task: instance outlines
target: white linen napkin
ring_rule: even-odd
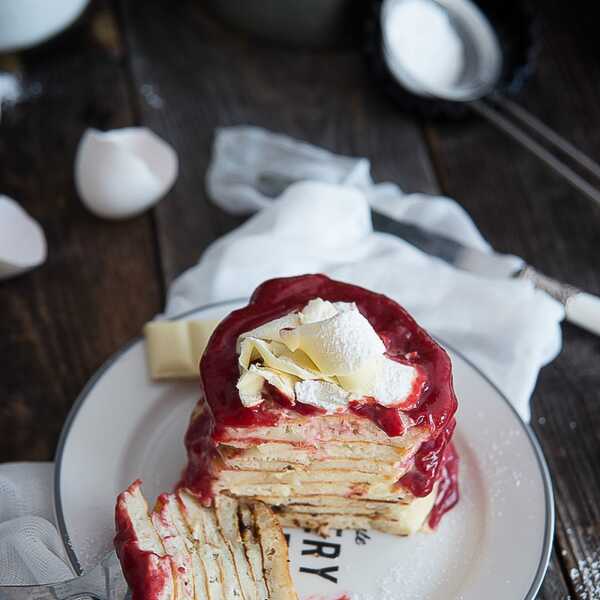
[[[53,463],[7,463],[0,465],[0,585],[15,585],[36,584],[63,581],[74,576],[68,565],[63,544],[54,524],[53,493]]]
[[[197,264],[175,280],[169,291],[166,313],[172,316],[206,303],[248,296],[259,283],[272,277],[319,272],[384,293],[402,303],[424,327],[470,359],[504,392],[526,422],[530,417],[529,400],[540,368],[555,357],[561,348],[560,322],[565,316],[561,305],[527,281],[487,278],[456,269],[442,261],[425,254],[396,236],[374,232],[371,224],[369,206],[398,220],[414,223],[483,250],[492,251],[464,210],[452,199],[421,194],[405,194],[394,184],[373,184],[367,159],[342,157],[313,146],[257,128],[241,126],[217,130],[213,158],[207,174],[207,190],[214,203],[236,214],[260,211],[239,228],[210,245]],[[260,193],[263,174],[293,180],[310,180],[291,185],[276,201]],[[516,266],[522,262],[515,256]]]

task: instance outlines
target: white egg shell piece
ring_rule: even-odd
[[[43,263],[47,255],[47,247],[45,235],[40,225],[16,202],[7,196],[0,194],[0,279],[16,276]]]
[[[124,219],[140,214],[154,205],[165,195],[175,182],[178,172],[178,159],[175,150],[163,140],[147,128],[141,127],[132,127],[103,132],[89,128],[84,134],[79,144],[75,164],[75,182],[78,193],[85,206],[97,216],[110,219]]]
[[[323,374],[331,376],[336,375],[350,375],[364,368],[385,352],[385,346],[369,322],[359,311],[354,309],[341,312],[326,320],[313,323],[304,324],[294,329],[281,331],[281,339],[291,351],[301,350],[312,360]]]

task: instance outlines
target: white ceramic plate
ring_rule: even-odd
[[[299,530],[289,529],[291,569],[301,600],[333,600],[346,594],[353,600],[409,600],[413,599],[510,600],[534,599],[548,564],[552,541],[554,517],[551,483],[538,443],[499,391],[457,352],[448,349],[453,362],[455,386],[460,405],[455,440],[461,458],[460,473],[461,501],[444,517],[436,533],[403,538],[374,532],[345,531],[327,540],[320,556],[314,557],[315,543],[322,544],[323,539]],[[55,485],[57,520],[76,571],[92,569],[111,548],[114,533],[113,512],[116,495],[138,477],[144,479],[144,491],[150,502],[161,492],[170,491],[180,475],[185,462],[183,439],[192,407],[198,399],[198,383],[153,383],[148,376],[143,340],[136,340],[111,359],[91,380],[72,409],[59,442]],[[215,318],[226,314],[243,303],[235,302],[204,307],[187,316]]]

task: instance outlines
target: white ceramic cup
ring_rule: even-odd
[[[45,41],[65,29],[81,15],[89,0],[0,0],[0,52],[12,51],[30,47]]]

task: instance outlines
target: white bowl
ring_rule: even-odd
[[[0,0],[0,52],[17,50],[30,47],[43,42],[62,31],[79,17],[89,2],[89,0]]]

